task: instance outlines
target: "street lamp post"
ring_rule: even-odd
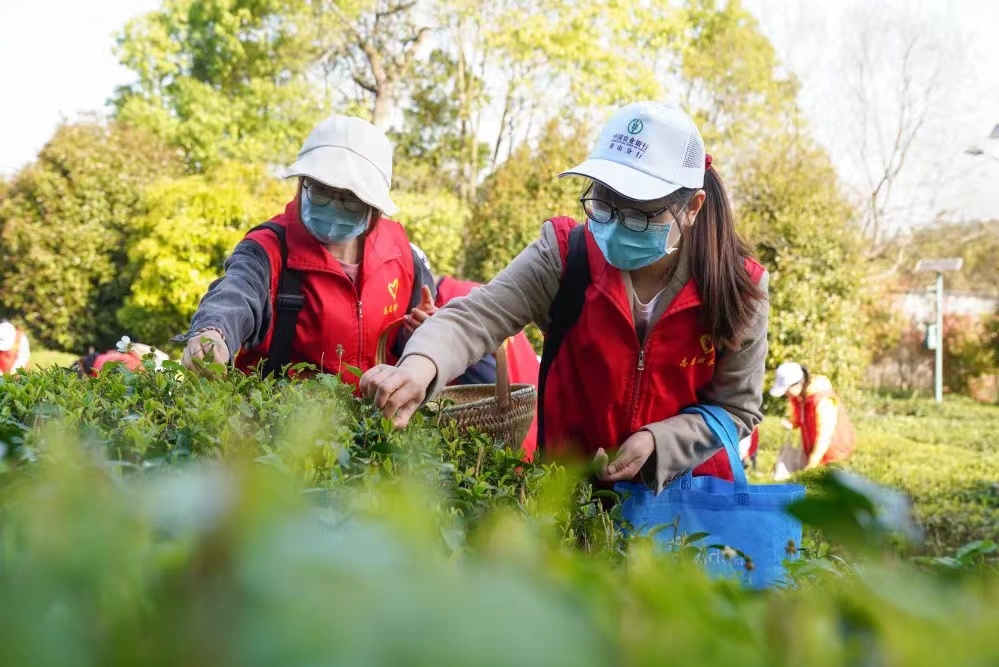
[[[955,271],[960,270],[963,264],[963,258],[945,258],[920,260],[915,267],[915,272],[931,272],[936,273],[936,281],[935,285],[936,299],[935,361],[934,376],[934,394],[935,400],[938,404],[942,402],[943,388],[943,310],[944,304],[943,275],[944,271]]]

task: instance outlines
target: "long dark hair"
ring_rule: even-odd
[[[802,386],[802,396],[804,396],[809,386],[811,378],[811,374],[807,368],[801,365],[801,367],[803,373]]]
[[[686,231],[681,242],[681,252],[688,253],[692,276],[700,291],[703,305],[701,309],[700,324],[712,337],[716,346],[729,349],[738,348],[742,343],[744,334],[752,322],[756,304],[765,297],[746,269],[745,259],[753,256],[750,247],[736,232],[733,210],[724,185],[718,173],[712,166],[705,171],[704,184],[705,200],[693,228]],[[670,196],[670,206],[676,219],[698,190],[683,188]]]

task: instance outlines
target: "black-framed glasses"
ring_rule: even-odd
[[[302,187],[311,203],[316,206],[326,206],[336,200],[347,212],[360,214],[369,206],[350,192],[330,187],[316,181],[304,179]]]
[[[629,230],[637,232],[646,232],[655,218],[670,210],[668,205],[652,214],[632,208],[619,208],[601,199],[584,195],[579,200],[583,207],[584,211],[591,221],[601,224],[608,224],[616,220]]]

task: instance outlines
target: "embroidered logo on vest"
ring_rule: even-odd
[[[393,300],[397,300],[397,296],[400,282],[398,278],[395,278],[392,282],[388,283],[388,290],[393,299]]]

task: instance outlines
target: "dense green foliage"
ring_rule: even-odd
[[[989,333],[990,327],[995,327],[990,318],[980,319],[967,316],[946,315],[944,319],[944,383],[947,390],[953,393],[967,394],[976,380],[987,375],[994,375],[999,367],[992,351],[992,343]]]
[[[394,196],[396,204],[400,207],[399,220],[404,226],[411,242],[420,247],[426,254],[435,275],[463,275],[462,265],[466,239],[465,235],[470,215],[467,208],[452,192],[438,190],[426,192],[404,192]]]
[[[274,178],[260,168],[229,163],[215,171],[211,178],[201,175],[193,175],[159,184],[146,190],[144,214],[133,223],[139,231],[129,252],[129,260],[135,277],[124,305],[118,312],[119,321],[129,335],[148,344],[163,346],[174,336],[184,331],[200,300],[213,280],[218,277],[223,261],[248,230],[281,212],[294,194],[293,185]]]
[[[551,122],[542,134],[542,139],[536,148],[526,145],[519,148],[487,180],[483,187],[484,193],[473,213],[466,248],[466,271],[473,280],[486,281],[504,268],[517,253],[538,238],[542,223],[549,218],[560,215],[569,215],[578,218],[584,218],[578,200],[584,190],[584,179],[574,178],[558,179],[558,173],[582,161],[589,150],[588,134],[585,128],[567,121],[556,120]]]
[[[770,270],[769,369],[785,361],[797,361],[831,378],[837,391],[848,395],[856,388],[869,361],[864,313],[865,275],[860,260],[860,238],[853,219],[853,211],[837,188],[835,172],[826,157],[799,138],[789,137],[779,142],[778,149],[745,163],[734,177],[740,225],[753,245],[761,262]]]
[[[314,23],[304,3],[284,0],[165,0],[161,9],[130,21],[118,37],[117,54],[122,64],[137,74],[137,82],[119,90],[114,102],[119,121],[146,128],[182,150],[188,169],[195,172],[209,170],[224,160],[286,163],[293,159],[299,144],[329,106],[321,87],[308,80],[307,74],[319,46],[312,43]]]
[[[0,316],[11,316],[28,329],[35,340],[60,349],[83,349],[86,344],[110,345],[121,336],[115,315],[130,288],[133,272],[126,261],[129,244],[135,237],[135,220],[142,209],[142,189],[158,180],[179,173],[175,155],[147,132],[117,124],[85,123],[61,126],[34,163],[17,174],[0,206]]]
[[[330,375],[305,383],[276,383],[212,368],[213,381],[170,367],[163,373],[110,370],[94,381],[56,372],[0,378],[0,545],[0,640],[13,664],[455,664],[626,664],[850,665],[854,664],[981,665],[999,656],[996,625],[994,545],[983,543],[916,567],[888,554],[849,564],[826,547],[805,544],[792,589],[755,595],[730,582],[710,582],[694,566],[698,551],[655,552],[644,538],[626,539],[576,476],[558,466],[532,466],[480,439],[461,436],[425,417],[403,432],[392,430]]]

